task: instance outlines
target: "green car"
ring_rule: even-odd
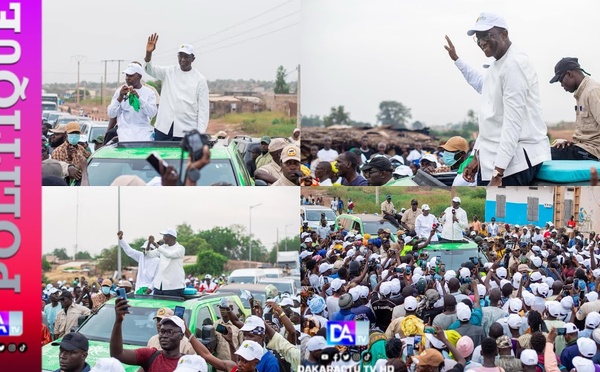
[[[231,292],[225,293],[204,295],[186,300],[173,298],[133,295],[128,297],[130,308],[122,325],[123,335],[123,347],[127,349],[135,349],[146,346],[149,339],[157,333],[156,324],[153,319],[159,308],[166,308],[175,309],[175,306],[181,306],[185,308],[184,318],[190,329],[195,331],[197,337],[201,338],[202,325],[213,324],[220,318],[220,312],[218,306],[222,298],[226,297],[233,303],[234,311],[241,320],[250,315],[250,311],[245,309],[239,297]],[[77,330],[88,338],[90,344],[86,361],[89,365],[94,366],[97,359],[110,357],[109,343],[115,316],[114,306],[116,301],[112,299],[107,302],[94,314],[88,317]],[[42,348],[42,371],[53,371],[59,368],[59,347],[48,344]],[[138,370],[139,366],[124,365],[126,372],[134,372]]]
[[[430,259],[433,257],[440,257],[443,264],[444,262],[446,271],[451,270],[458,272],[462,264],[468,261],[472,261],[475,265],[478,261],[481,267],[488,261],[488,260],[485,254],[479,250],[477,243],[466,239],[462,242],[435,242],[420,250],[420,253],[427,253]]]
[[[134,175],[138,176],[147,183],[152,180],[160,185],[160,176],[146,159],[152,152],[156,152],[160,157],[170,165],[174,166],[183,179],[188,158],[188,152],[182,152],[179,142],[166,142],[151,141],[147,142],[125,142],[103,147],[92,154],[88,160],[88,174],[90,186],[109,186],[116,177],[123,175]],[[201,186],[209,186],[215,184],[241,186],[253,186],[254,182],[249,173],[234,142],[227,144],[223,142],[217,142],[211,147],[211,162],[201,170],[201,176],[196,185]],[[181,157],[183,156],[183,165],[181,165]],[[183,173],[179,170],[183,166]]]
[[[372,236],[377,236],[377,233],[380,228],[385,229],[389,229],[391,232],[391,240],[396,243],[396,234],[397,228],[387,220],[382,218],[383,217],[373,214],[342,214],[337,216],[335,222],[335,229],[344,228],[344,230],[349,231],[354,230],[363,235],[368,233]]]

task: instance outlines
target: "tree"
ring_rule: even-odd
[[[417,120],[412,123],[412,129],[415,130],[421,130],[425,128],[425,124],[420,121]]]
[[[405,128],[408,123],[408,119],[412,118],[410,111],[412,111],[401,103],[396,101],[382,101],[379,106],[380,111],[377,115],[377,121],[383,125],[388,125],[394,128],[400,129]]]
[[[289,94],[290,90],[289,86],[286,82],[285,79],[286,75],[286,71],[284,67],[283,66],[279,66],[277,70],[276,76],[276,80],[274,89],[274,93],[277,94]]]
[[[241,251],[242,247],[237,235],[230,227],[214,227],[209,230],[200,231],[197,235],[210,243],[212,250],[229,258],[238,260],[242,258]]]
[[[122,249],[117,246],[112,246],[109,248],[105,248],[99,256],[99,262],[98,267],[103,271],[112,271],[117,270],[118,264],[118,256],[117,249]],[[122,252],[121,257],[121,263],[122,267],[137,266],[137,262]]]
[[[345,109],[343,105],[337,107],[331,107],[329,115],[323,118],[324,126],[327,127],[334,125],[343,125],[347,124],[350,120],[350,113],[345,112]]]
[[[47,261],[45,257],[42,257],[42,268],[43,272],[47,272],[51,270],[51,264]]]
[[[66,260],[70,259],[70,257],[67,253],[67,252],[66,248],[57,248],[50,254],[56,256],[58,259],[62,260]]]
[[[218,276],[223,273],[224,267],[228,260],[228,258],[209,249],[204,249],[198,253],[197,258],[197,262],[193,271],[195,271],[192,275],[210,274],[214,276]]]
[[[89,252],[85,251],[81,251],[76,253],[75,258],[76,260],[81,259],[92,259],[92,257]]]
[[[298,251],[300,246],[300,240],[299,236],[296,236],[292,238],[285,238],[279,242],[279,252],[288,251]],[[269,254],[268,262],[275,264],[277,260],[277,243],[275,243],[272,248]]]
[[[301,123],[302,127],[322,127],[324,123],[322,119],[318,115],[312,116],[313,115],[309,116],[302,116]]]

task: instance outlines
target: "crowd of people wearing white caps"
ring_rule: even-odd
[[[498,224],[493,217],[490,222],[473,221],[461,230],[461,237],[478,245],[480,257],[472,257],[455,269],[446,268],[442,257],[431,257],[422,251],[436,235],[442,241],[443,234],[430,227],[426,237],[408,229],[393,234],[387,229],[380,229],[375,236],[342,229],[303,231],[300,256],[306,306],[303,310],[303,331],[312,337],[303,347],[303,365],[308,366],[331,366],[342,368],[382,367],[404,372],[411,371],[423,372],[472,370],[478,372],[516,371],[535,372],[557,371],[600,372],[600,300],[598,294],[600,283],[600,255],[599,238],[594,232],[580,233],[572,217],[563,228],[548,222],[545,227]],[[329,321],[347,321],[368,322],[370,331],[368,346],[332,346],[327,343],[326,326]],[[461,225],[461,220],[451,223]]]
[[[128,312],[128,300],[118,295],[117,288],[124,288],[127,296],[156,294],[179,296],[200,292],[213,294],[221,284],[226,283],[226,277],[214,278],[207,273],[202,279],[190,276],[186,277],[182,267],[185,248],[177,243],[177,230],[169,228],[161,232],[163,239],[155,243],[152,236],[137,250],[131,248],[123,239],[123,232],[118,232],[119,246],[140,265],[136,280],[122,280],[115,283],[107,278],[98,278],[98,284],[89,285],[84,277],[75,279],[71,288],[67,283],[58,282],[58,288],[49,283],[43,287],[43,306],[42,345],[49,343],[60,348],[59,357],[60,367],[57,371],[83,372],[92,371],[117,372],[124,371],[124,365],[138,365],[148,372],[196,371],[205,372],[223,371],[228,372],[294,372],[300,364],[300,297],[278,292],[275,286],[267,286],[266,303],[255,300],[250,293],[246,294],[251,308],[251,315],[245,318],[235,312],[233,303],[223,296],[217,308],[221,315],[214,325],[200,324],[202,336],[196,337],[196,332],[191,332],[184,320],[174,314],[173,308],[159,308],[153,320],[156,324],[157,334],[149,339],[146,347],[133,350],[123,347],[122,323]],[[99,358],[92,368],[86,361],[91,342],[83,335],[76,331],[80,317],[92,314],[111,298],[115,301],[115,320],[110,340],[110,358]],[[225,328],[220,332],[216,331],[219,324]]]

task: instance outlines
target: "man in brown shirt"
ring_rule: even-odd
[[[88,316],[91,312],[89,308],[73,303],[73,297],[71,292],[64,290],[59,298],[59,301],[62,306],[62,310],[57,314],[54,326],[54,338],[57,339],[70,332],[72,328],[78,325],[78,320],[80,316]]]
[[[254,175],[257,180],[262,180],[266,182],[270,185],[276,182],[283,174],[280,164],[281,159],[280,158],[283,149],[288,143],[284,139],[280,138],[272,139],[268,147],[268,150],[274,160],[267,164],[262,166],[256,170]]]
[[[574,94],[576,101],[575,111],[576,115],[575,131],[573,135],[573,141],[559,139],[554,142],[551,151],[552,160],[600,160],[600,84],[586,76],[587,72],[581,68],[577,58],[567,57],[560,60],[555,67],[555,75],[549,83],[560,82],[564,90]]]
[[[418,207],[418,202],[416,199],[412,199],[411,204],[411,208],[405,211],[401,221],[402,226],[406,231],[411,232],[415,230],[415,222],[417,217],[421,214],[421,210]]]
[[[54,149],[51,155],[52,159],[68,163],[77,167],[81,162],[86,162],[90,155],[90,153],[80,142],[81,129],[79,123],[75,122],[71,122],[66,125],[66,130],[67,138],[61,145]],[[78,178],[71,178],[71,180],[81,180],[81,174]]]
[[[106,302],[113,296],[109,293],[112,287],[112,281],[109,279],[104,279],[101,284],[101,291],[93,295],[92,296],[92,311],[96,311]]]
[[[244,336],[240,329],[233,324],[229,316],[233,309],[233,305],[231,301],[223,297],[219,305],[220,316],[215,325],[216,328],[219,324],[226,326],[228,332],[232,332],[232,341],[235,349],[237,350],[244,340]],[[217,342],[216,357],[222,360],[231,360],[230,349],[227,341],[220,332],[216,332]]]

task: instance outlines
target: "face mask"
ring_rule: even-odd
[[[80,138],[80,134],[68,134],[67,137],[68,142],[72,145],[76,145],[79,142]]]
[[[102,293],[105,295],[109,295],[110,291],[110,287],[102,287]]]
[[[457,161],[455,158],[456,153],[452,153],[447,151],[444,151],[442,154],[442,158],[445,164],[449,166],[455,165]]]

